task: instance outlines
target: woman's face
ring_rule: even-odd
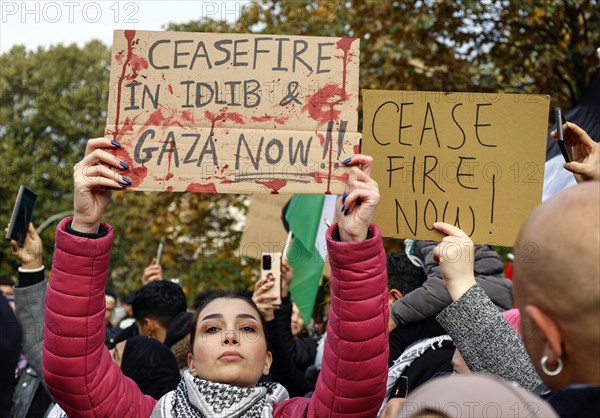
[[[268,352],[264,332],[260,320],[259,314],[252,306],[242,299],[218,298],[206,305],[199,314],[197,323],[193,352],[188,357],[188,364],[191,374],[204,380],[234,385],[242,387],[254,387],[262,375],[268,373],[272,360],[272,354]]]

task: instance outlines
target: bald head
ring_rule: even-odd
[[[521,229],[515,248],[517,256],[515,262],[515,295],[519,306],[532,303],[551,315],[567,323],[573,321],[592,320],[597,323],[600,316],[600,182],[587,182],[562,191],[536,208],[526,220]]]

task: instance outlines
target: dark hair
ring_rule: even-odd
[[[149,283],[136,292],[132,305],[133,315],[137,321],[143,321],[147,316],[157,320],[165,329],[178,314],[187,310],[187,304],[185,294],[179,285],[169,281],[161,280]]]
[[[195,299],[196,310],[191,322],[190,331],[190,352],[193,353],[193,350],[197,325],[200,313],[208,304],[215,300],[220,298],[229,299],[239,299],[246,302],[257,312],[261,324],[268,352],[271,350],[266,328],[266,323],[258,308],[251,297],[247,296],[248,292],[241,290],[226,291],[224,290],[208,290],[197,295]]]
[[[397,289],[404,295],[405,295],[422,286],[427,278],[427,276],[423,268],[413,264],[404,252],[397,252],[387,256],[388,290]]]

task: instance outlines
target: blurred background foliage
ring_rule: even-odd
[[[600,45],[600,17],[598,0],[544,0],[462,1],[440,0],[396,1],[377,0],[357,1],[253,1],[243,8],[237,22],[217,21],[191,16],[189,23],[165,25],[165,29],[181,31],[248,33],[361,37],[360,88],[482,92],[496,91],[552,95],[552,106],[573,107],[584,94],[598,62],[595,51]],[[72,165],[82,157],[86,139],[103,135],[106,119],[110,58],[110,47],[94,40],[80,48],[75,45],[63,45],[32,51],[17,46],[0,56],[0,211],[2,224],[8,223],[18,187],[23,183],[40,195],[33,221],[38,225],[52,215],[72,208]],[[130,192],[114,194],[114,201],[105,219],[117,230],[111,264],[110,285],[123,295],[138,288],[144,267],[150,263],[160,241],[165,240],[162,263],[165,278],[178,278],[191,301],[197,292],[209,287],[228,288],[251,287],[258,263],[240,256],[238,248],[249,196]],[[0,255],[0,275],[14,277],[17,265],[6,242]],[[44,243],[44,264],[50,271],[55,221],[41,233]],[[402,245],[398,240],[386,240],[387,251],[399,250]]]

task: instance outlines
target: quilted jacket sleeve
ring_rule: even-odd
[[[388,337],[388,308],[386,258],[378,228],[372,227],[373,238],[360,242],[337,242],[332,239],[332,234],[338,226],[334,225],[327,231],[327,240],[331,270],[331,296],[330,313],[322,367],[314,393],[309,403],[304,399],[293,399],[275,407],[275,417],[296,417],[300,416],[317,417],[375,417],[381,405],[386,391],[387,363],[389,350]]]
[[[114,229],[105,223],[109,233],[104,237],[92,239],[75,236],[65,231],[67,223],[72,219],[66,218],[57,227],[51,278],[47,290],[46,301],[43,353],[43,366],[44,376],[48,389],[67,414],[74,417],[149,417],[156,401],[150,397],[143,395],[135,383],[123,375],[119,367],[112,361],[109,351],[104,345],[105,330],[104,325],[105,300],[104,293]]]

